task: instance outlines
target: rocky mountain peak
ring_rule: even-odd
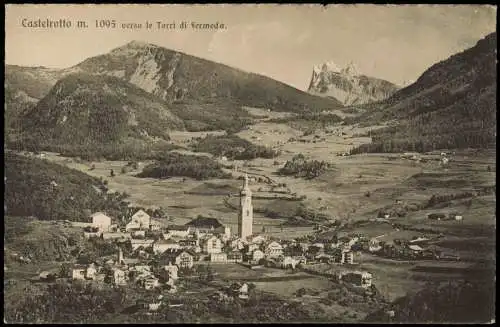
[[[357,66],[351,61],[348,65],[341,70],[340,73],[350,76],[359,76],[359,70]]]
[[[323,96],[335,98],[345,105],[358,105],[382,100],[387,98],[399,89],[397,86],[389,82],[379,79],[361,75],[357,66],[351,61],[345,67],[340,68],[332,61],[327,62],[313,67],[313,73],[308,91],[313,94]]]

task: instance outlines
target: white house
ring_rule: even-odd
[[[99,228],[100,231],[108,231],[110,226],[111,226],[111,218],[101,212],[96,212],[90,216],[92,221],[92,226],[95,227]]]
[[[75,265],[72,270],[72,279],[75,280],[84,280],[85,278],[86,271],[86,267],[83,265]]]
[[[142,280],[144,288],[147,290],[151,290],[159,286],[159,279],[153,276],[147,276]]]
[[[255,250],[254,252],[253,250],[252,256],[252,260],[258,262],[265,257],[265,255],[263,251],[259,250]]]
[[[188,251],[175,249],[169,249],[162,254],[162,256],[161,260],[168,263],[172,263],[175,264],[181,268],[192,268],[194,264],[194,256],[189,253]]]
[[[132,235],[118,232],[114,233],[110,232],[103,232],[102,235],[101,235],[104,240],[117,239],[124,239],[122,240],[130,239]]]
[[[340,264],[354,264],[354,255],[352,251],[342,251],[341,256]]]
[[[221,240],[217,237],[216,236],[212,236],[207,239],[203,242],[203,251],[206,253],[210,254],[217,253],[221,253],[222,251],[222,244]]]
[[[289,256],[284,256],[286,257],[279,257],[277,261],[280,264],[281,268],[285,269],[290,267],[294,269],[299,262],[299,261]]]
[[[250,243],[254,244],[258,244],[259,245],[265,243],[266,239],[264,236],[260,235],[257,235],[250,238]]]
[[[92,262],[87,268],[85,274],[86,279],[95,279],[97,272],[97,268]]]
[[[279,257],[279,256],[283,255],[283,247],[278,242],[274,241],[267,245],[265,249],[265,253],[266,257],[271,258]]]
[[[173,266],[170,262],[169,264],[164,266],[164,270],[168,272],[169,279],[176,280],[178,279],[178,266],[174,265]]]
[[[227,254],[223,252],[219,253],[214,253],[210,254],[210,260],[211,262],[226,263],[227,261]]]
[[[259,244],[251,243],[248,246],[248,251],[251,252],[255,251],[256,250],[260,249],[260,248]]]
[[[231,231],[230,227],[226,226],[224,228],[224,233],[222,237],[224,241],[228,241],[231,237]]]
[[[155,219],[151,219],[150,222],[150,229],[153,231],[157,231],[161,230],[164,225],[163,224],[160,220]]]
[[[126,276],[126,272],[124,270],[116,268],[113,268],[112,276],[112,280],[113,284],[118,285],[125,285],[127,282]]]
[[[191,230],[192,229],[188,226],[182,225],[171,225],[167,227],[167,235],[182,237],[186,237],[190,234]]]
[[[146,234],[145,235],[145,230],[136,230],[132,232],[132,237],[139,238],[145,238]]]
[[[139,229],[148,229],[150,228],[151,218],[146,212],[141,209],[141,210],[137,211],[131,218],[131,220],[126,226],[126,230],[127,232],[132,230]]]
[[[151,216],[141,209],[140,209],[132,216],[131,220],[146,228],[149,228],[151,221]]]
[[[343,281],[351,283],[357,286],[360,286],[364,288],[368,288],[371,287],[372,283],[372,274],[368,272],[363,272],[357,271],[351,272],[353,271],[349,272],[344,272],[340,273],[339,278]]]
[[[244,249],[247,244],[248,246],[248,242],[242,239],[234,239],[230,241],[230,246],[231,248],[240,250]]]
[[[72,279],[77,280],[91,279],[95,279],[95,278],[97,274],[97,268],[92,262],[91,264],[87,266],[83,265],[75,265],[72,270]]]
[[[140,247],[147,248],[152,246],[154,242],[154,240],[150,239],[132,239],[130,240],[133,251],[134,250],[136,250],[140,248]]]
[[[95,238],[101,237],[104,233],[102,231],[99,231],[95,232],[84,232],[84,236],[86,239]]]
[[[181,249],[181,247],[179,243],[169,239],[170,240],[162,240],[158,241],[153,244],[153,252],[156,254],[160,254],[170,249],[174,250]]]

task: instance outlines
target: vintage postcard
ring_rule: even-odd
[[[8,323],[378,323],[491,323],[495,322],[496,275],[496,114],[497,62],[496,5],[275,5],[271,4],[181,5],[11,4],[5,6],[4,147],[4,321]]]

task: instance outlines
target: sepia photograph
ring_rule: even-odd
[[[497,7],[492,5],[258,4],[5,4],[4,129],[4,324],[241,324],[250,323],[411,324],[495,324],[496,280],[496,183]]]

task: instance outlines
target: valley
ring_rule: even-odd
[[[168,216],[168,224],[184,224],[199,215],[216,218],[233,231],[237,230],[237,197],[229,198],[232,208],[224,204],[228,194],[236,194],[241,182],[237,179],[247,173],[251,180],[251,188],[254,193],[254,228],[259,234],[282,239],[292,239],[312,234],[334,235],[337,230],[326,227],[327,223],[312,223],[308,226],[296,226],[286,223],[287,218],[267,218],[259,209],[269,209],[292,217],[299,204],[326,215],[332,220],[339,220],[345,224],[341,229],[342,233],[359,233],[369,238],[386,235],[385,241],[443,234],[435,244],[457,254],[464,260],[471,263],[481,260],[493,260],[493,236],[490,232],[495,225],[495,195],[480,195],[444,203],[442,207],[407,211],[403,217],[391,216],[389,224],[374,221],[381,209],[396,207],[425,205],[434,194],[444,195],[479,190],[483,187],[495,185],[495,168],[488,172],[487,166],[495,167],[495,150],[475,151],[471,150],[455,151],[448,166],[444,167],[440,164],[439,154],[422,154],[423,163],[395,154],[369,154],[346,156],[337,155],[348,151],[352,144],[367,142],[362,138],[355,137],[359,129],[353,126],[332,126],[347,135],[341,137],[320,131],[321,139],[313,144],[314,136],[308,138],[307,143],[289,142],[289,138],[300,138],[301,132],[283,124],[257,122],[252,128],[238,133],[241,137],[260,145],[273,141],[281,145],[282,154],[272,159],[257,159],[238,161],[216,159],[225,166],[237,166],[237,170],[225,168],[233,177],[229,179],[211,179],[207,181],[198,181],[190,178],[174,177],[166,179],[139,178],[135,176],[149,161],[138,161],[138,170],[109,177],[110,169],[118,173],[127,161],[96,161],[89,162],[60,156],[54,153],[43,153],[46,160],[75,169],[95,177],[107,180],[111,192],[127,192],[132,205],[143,207],[164,207]],[[422,262],[403,262],[385,259],[372,255],[360,254],[354,256],[354,262],[375,274],[377,288],[389,299],[394,300],[424,286],[421,273],[411,271]],[[316,179],[310,180],[278,175],[278,169],[296,153],[330,162],[334,167]],[[289,193],[304,198],[297,202],[275,200],[282,193],[260,192],[271,184],[262,181],[256,182],[259,177],[269,178],[274,185],[286,185]],[[459,211],[465,221],[432,221],[427,218],[428,214],[436,212],[447,214]],[[184,145],[193,137],[203,137],[207,133],[184,132],[170,135],[174,144]],[[442,274],[425,273],[425,280],[443,278]],[[477,250],[467,245],[469,243],[486,242],[482,248]],[[182,153],[213,156],[207,153],[202,154],[185,149]],[[260,193],[264,195],[271,194],[267,199],[260,199]],[[261,140],[255,140],[254,135],[260,135]],[[395,223],[401,230],[395,233]],[[95,169],[88,171],[93,164]],[[218,191],[222,186],[225,191]],[[450,263],[443,262],[444,267]],[[357,223],[365,224],[358,227]]]
[[[492,320],[496,264],[496,79],[496,31],[483,37],[470,47],[428,67],[415,82],[401,88],[392,82],[362,74],[352,62],[340,70],[332,60],[314,68],[307,92],[265,76],[147,42],[132,41],[63,69],[6,65],[4,110],[7,122],[5,137],[4,263],[5,309],[8,322],[39,323],[79,322],[84,323],[233,322],[339,322],[343,323],[484,322]]]

